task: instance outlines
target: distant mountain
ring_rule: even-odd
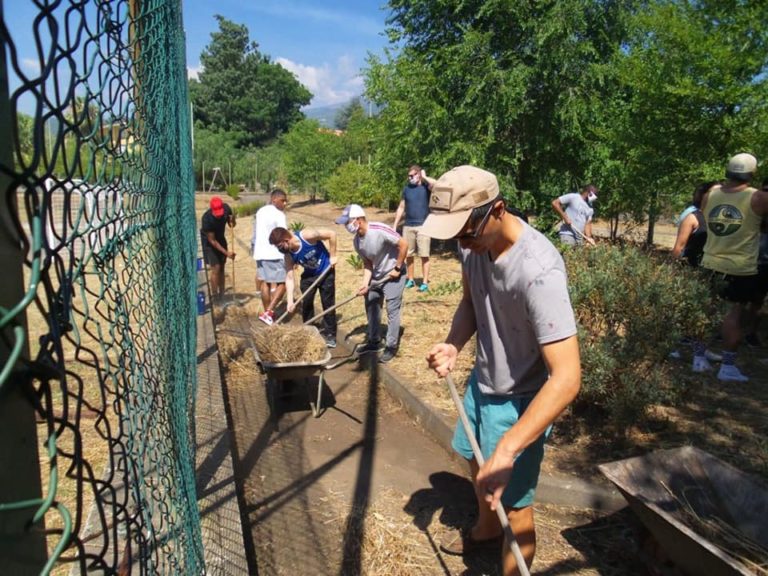
[[[326,126],[330,128],[334,127],[335,118],[339,110],[348,105],[351,101],[332,105],[306,108],[302,110],[307,118],[318,120],[322,126]],[[380,109],[363,98],[360,98],[361,103],[365,110],[375,115]]]
[[[340,109],[341,109],[348,104],[344,103],[340,104],[304,109],[303,112],[307,118],[314,119],[318,121],[322,125],[330,128],[334,127],[334,123],[336,115]]]

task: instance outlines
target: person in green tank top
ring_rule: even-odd
[[[750,379],[741,372],[735,364],[737,350],[743,338],[743,327],[747,320],[749,303],[753,301],[759,288],[757,268],[761,219],[768,213],[768,194],[749,186],[757,168],[757,160],[752,154],[740,153],[730,158],[726,170],[726,180],[723,185],[714,187],[703,197],[702,206],[708,233],[701,265],[711,272],[712,284],[718,295],[729,301],[730,305],[722,324],[723,346],[723,360],[717,377],[722,381],[746,382]]]

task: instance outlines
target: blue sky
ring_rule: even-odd
[[[310,108],[348,102],[353,97],[362,94],[363,86],[360,70],[364,66],[368,52],[381,55],[387,42],[384,33],[386,16],[384,0],[324,0],[320,1],[268,0],[183,0],[184,21],[187,37],[187,62],[191,75],[199,70],[201,52],[210,41],[210,34],[218,29],[214,15],[219,14],[232,21],[248,28],[251,39],[259,43],[260,50],[292,72],[314,95]]]
[[[314,95],[309,108],[345,103],[362,93],[364,87],[360,73],[369,52],[381,55],[387,42],[384,33],[387,14],[383,0],[181,0],[187,41],[187,62],[189,74],[193,76],[199,71],[201,53],[218,27],[214,15],[219,14],[232,21],[247,26],[251,40],[258,42],[261,51],[293,73]],[[40,59],[34,46],[33,20],[40,13],[32,0],[5,0],[4,17],[17,48],[19,65],[24,74],[35,79],[40,73]],[[19,108],[26,113],[33,113],[34,101],[26,94],[19,99]],[[70,1],[66,0],[58,7],[56,14],[61,26]],[[19,78],[11,72],[10,82],[12,91],[19,86]],[[91,0],[87,12],[94,13],[97,2]],[[44,51],[51,37],[43,33]],[[63,25],[60,34],[65,35]]]

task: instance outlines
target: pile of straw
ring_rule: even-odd
[[[323,360],[327,354],[327,350],[325,342],[316,329],[306,326],[298,326],[278,325],[254,331],[253,338],[256,348],[262,361],[270,363],[310,363]]]
[[[704,537],[727,554],[743,564],[754,574],[760,576],[768,576],[768,551],[759,544],[751,539],[742,532],[724,520],[716,516],[712,515],[706,517],[699,515],[684,495],[680,499],[664,482],[660,483],[666,490],[678,503],[683,516],[692,529]]]

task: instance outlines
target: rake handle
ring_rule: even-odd
[[[471,445],[473,453],[479,467],[482,467],[485,461],[478,443],[473,432],[465,410],[457,391],[456,387],[450,372],[445,378],[448,384],[450,392],[459,414],[460,419]],[[500,501],[496,508],[496,512],[503,531],[510,544],[510,547],[518,566],[521,576],[531,576],[518,544],[513,531],[509,523],[507,515],[503,506]]]
[[[312,291],[322,280],[330,271],[333,268],[329,265],[308,288],[299,297],[294,303],[294,307],[298,305],[308,293]],[[274,324],[278,324],[290,313],[286,308],[286,311],[276,320]]]
[[[324,316],[330,312],[346,304],[361,295],[356,293],[343,301],[332,306],[308,320],[302,324],[307,325]],[[369,288],[376,287],[382,285],[390,279],[386,276],[385,277],[376,282],[369,284]]]

